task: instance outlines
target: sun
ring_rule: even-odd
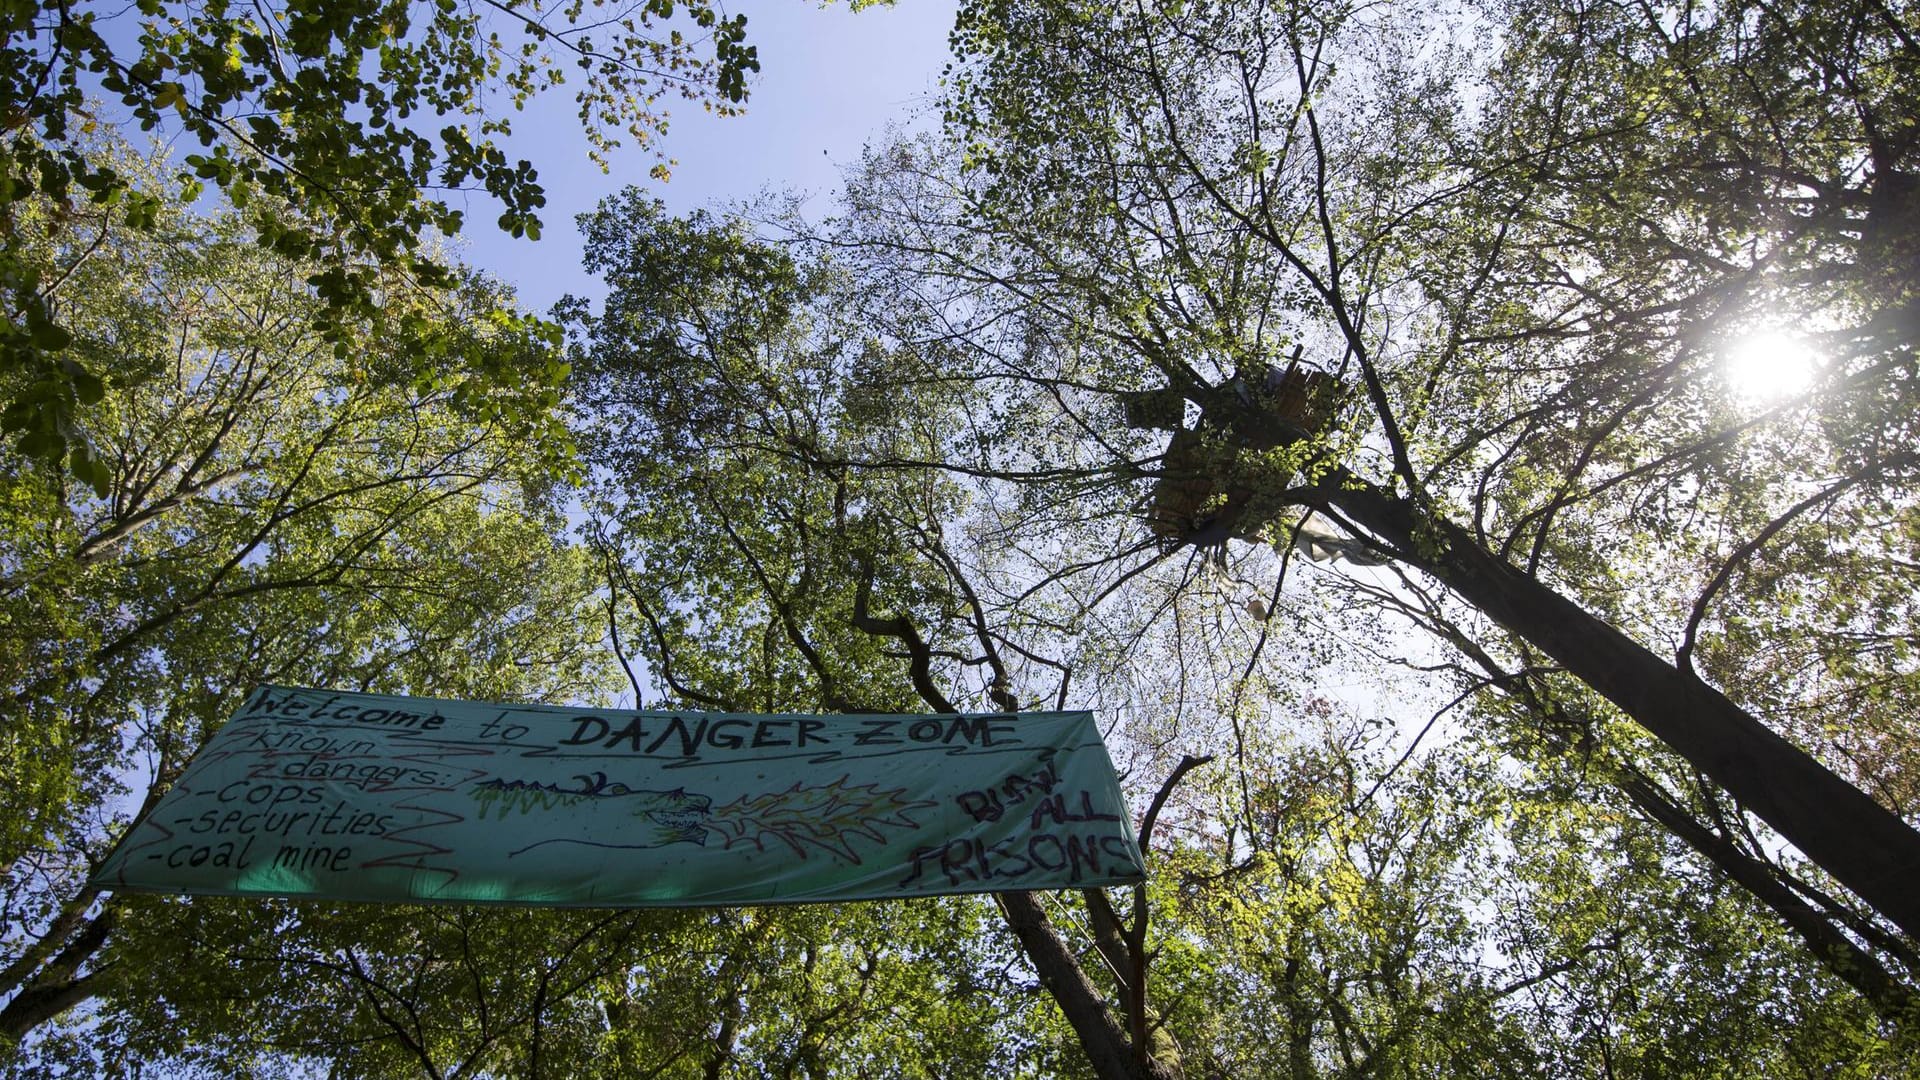
[[[1739,396],[1753,400],[1777,400],[1809,389],[1820,366],[1819,356],[1804,339],[1784,331],[1769,330],[1755,333],[1736,340],[1724,355],[1724,374],[1731,389]]]

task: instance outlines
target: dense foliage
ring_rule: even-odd
[[[0,95],[8,104],[0,125],[0,232],[21,227],[17,213],[109,211],[131,228],[151,227],[166,204],[213,189],[246,216],[257,244],[313,264],[307,281],[327,304],[314,314],[335,345],[346,345],[345,321],[381,306],[383,281],[401,273],[422,286],[453,284],[431,244],[464,224],[448,193],[483,191],[500,205],[498,226],[516,236],[539,237],[544,197],[533,162],[509,160],[495,142],[529,98],[575,79],[579,118],[599,160],[626,138],[648,147],[667,123],[665,99],[682,98],[722,112],[737,111],[759,62],[740,15],[729,16],[707,1],[650,0],[632,5],[540,1],[235,4],[146,0],[130,5],[17,0],[0,8]],[[7,320],[0,324],[0,370],[10,382],[0,423],[24,455],[70,466],[76,475],[103,491],[107,466],[75,420],[76,408],[99,400],[103,375],[68,348],[75,329],[62,316],[62,290],[70,265],[21,261],[10,243],[0,263]],[[176,134],[196,149],[163,175],[131,175],[91,152],[96,131],[117,125]],[[284,202],[302,207],[294,220],[273,210]]]
[[[506,290],[454,266],[421,278],[437,209],[414,192],[354,209],[398,246],[315,247],[276,238],[354,233],[339,207],[253,173],[218,177],[228,201],[169,187],[173,166],[51,136],[42,110],[9,146],[115,176],[142,211],[22,186],[11,204],[6,258],[58,297],[58,335],[25,309],[8,326],[65,367],[67,444],[88,447],[81,485],[33,445],[0,451],[1,798],[0,1022],[13,1074],[873,1076],[1904,1076],[1920,1058],[1920,943],[1913,938],[1916,794],[1916,338],[1920,25],[1885,2],[1691,4],[980,1],[961,8],[942,133],[880,144],[848,178],[843,213],[822,224],[768,206],[677,217],[630,189],[581,222],[606,301],[567,300],[548,323],[514,314]],[[553,912],[103,896],[83,887],[86,868],[258,681],[485,698],[793,711],[1096,709],[1135,806],[1152,879],[1139,889],[815,908],[671,912]],[[1791,387],[1756,390],[1730,358],[1758,340],[1810,356]],[[379,40],[424,64],[471,14],[457,5]],[[26,400],[51,367],[0,370],[0,395]],[[321,28],[316,68],[353,74]],[[209,162],[259,146],[215,131]],[[191,119],[186,95],[145,100]]]

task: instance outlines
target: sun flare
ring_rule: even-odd
[[[1809,388],[1819,365],[1819,358],[1805,340],[1787,332],[1775,330],[1756,333],[1737,340],[1725,355],[1725,373],[1729,386],[1740,396],[1756,400],[1771,400],[1786,397]]]

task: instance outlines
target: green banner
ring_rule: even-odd
[[[1085,712],[978,715],[753,715],[518,706],[269,687],[257,690],[106,860],[92,880],[103,888],[228,895],[275,895],[345,900],[479,902],[606,907],[794,903],[1123,884],[1142,880],[1143,869],[1123,798],[1091,714]]]

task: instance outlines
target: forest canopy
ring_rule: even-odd
[[[513,17],[531,45],[579,49],[593,9],[296,6],[139,8],[165,25],[136,63],[65,5],[10,12],[7,73],[25,106],[6,122],[9,446],[0,452],[0,868],[0,1062],[10,1075],[1365,1076],[1910,1076],[1920,1043],[1920,544],[1915,417],[1920,414],[1920,21],[1885,0],[1693,3],[985,0],[960,6],[937,131],[884,137],[849,172],[835,213],[808,219],[780,200],[678,215],[631,187],[579,222],[604,299],[570,298],[540,317],[438,248],[437,175],[485,185],[524,233],[538,204],[532,172],[374,118],[448,74],[520,88],[531,68],[488,68],[484,20]],[[1151,880],[1137,888],[820,907],[639,912],[387,907],[100,894],[85,875],[258,683],[502,700],[796,712],[1095,710],[1133,806]],[[726,109],[757,60],[717,7],[642,4],[622,40]],[[181,159],[141,153],[87,122],[99,90],[205,139]],[[311,188],[300,150],[398,173]],[[659,28],[684,15],[715,33],[699,50]],[[482,133],[505,118],[454,92]]]

